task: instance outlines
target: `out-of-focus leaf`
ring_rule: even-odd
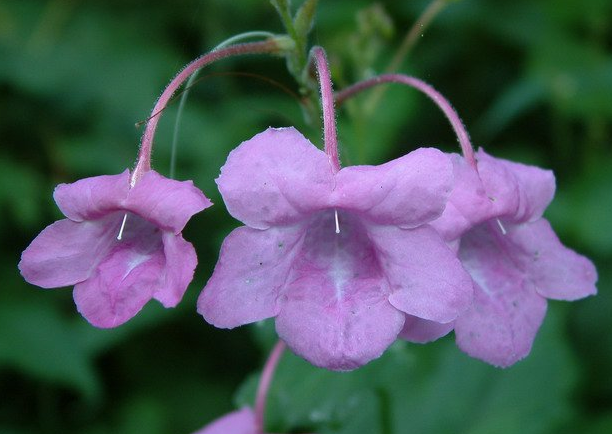
[[[583,178],[559,190],[547,213],[553,223],[566,233],[598,253],[608,255],[612,253],[612,201],[612,162],[602,160],[591,163],[589,169]]]
[[[531,53],[529,71],[536,81],[546,84],[550,97],[562,112],[577,118],[583,118],[587,116],[612,116],[612,101],[607,93],[601,90],[612,88],[612,61],[608,53],[604,52],[601,48],[581,42],[562,34],[552,33],[535,44]]]
[[[287,31],[291,34],[293,31],[293,22],[291,18],[291,13],[290,0],[270,0],[270,2],[276,10],[285,26]]]
[[[294,26],[296,34],[305,41],[314,23],[315,16],[318,0],[305,0],[296,13],[294,20]]]
[[[612,261],[600,261],[598,270],[599,278],[597,285],[598,294],[585,300],[580,301],[570,316],[569,325],[573,344],[580,355],[585,379],[582,391],[588,391],[587,395],[581,397],[580,404],[592,410],[584,416],[592,417],[595,412],[609,409],[609,404],[612,400],[612,376],[601,374],[609,372],[612,361],[612,335],[610,331],[610,312],[612,312]]]
[[[540,82],[533,80],[522,79],[513,85],[508,87],[501,95],[499,95],[488,110],[484,112],[481,118],[474,127],[474,135],[480,138],[484,144],[489,141],[515,119],[529,110],[542,101],[545,94],[545,86]]]
[[[134,335],[168,318],[167,310],[150,302],[133,320],[119,328],[106,330],[94,328],[77,314],[65,315],[61,310],[53,291],[34,288],[24,282],[16,281],[20,278],[16,268],[0,267],[0,274],[4,276],[4,288],[1,295],[0,312],[0,368],[10,368],[27,377],[76,391],[90,401],[99,400],[102,389],[99,376],[95,368],[96,359],[105,352]],[[20,297],[20,292],[27,293],[27,291],[40,291],[33,297]]]
[[[100,391],[99,379],[94,369],[92,360],[89,353],[76,343],[74,337],[74,328],[59,316],[55,310],[43,305],[30,305],[14,303],[3,303],[0,307],[0,366],[10,366],[24,372],[30,373],[51,382],[74,388],[90,398],[94,398]]]
[[[40,224],[40,217],[42,209],[41,196],[39,189],[38,189],[42,182],[40,175],[24,164],[4,158],[0,160],[0,205],[4,210],[8,210],[14,222],[24,228],[30,229],[36,224]],[[0,220],[0,230],[6,225],[7,220],[4,218]]]
[[[347,373],[337,373],[315,368],[292,354],[286,354],[281,362],[272,385],[268,403],[267,421],[276,431],[285,431],[298,428],[326,432],[341,428],[343,433],[364,433],[358,424],[349,429],[349,418],[342,420],[338,415],[351,413],[350,404],[367,391],[371,394],[368,402],[377,409],[369,418],[388,428],[390,433],[402,433],[408,430],[424,434],[463,432],[473,434],[509,434],[519,432],[531,434],[545,433],[570,417],[569,397],[576,380],[575,366],[563,338],[560,315],[552,308],[529,357],[525,360],[506,370],[500,370],[468,357],[459,351],[450,339],[424,347],[398,342],[379,359],[358,370]],[[257,378],[251,377],[237,395],[238,406],[252,405]],[[372,411],[364,406],[361,411]]]

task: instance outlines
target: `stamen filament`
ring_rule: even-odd
[[[129,214],[125,213],[117,238],[117,240],[121,241],[122,239],[123,233],[128,215]]]
[[[339,220],[338,214],[337,210],[334,210],[335,220],[335,233],[338,234],[340,233]]]
[[[507,233],[507,231],[503,225],[500,219],[498,218],[496,218],[496,221],[503,235],[506,235]]]

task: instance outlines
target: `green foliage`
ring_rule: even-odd
[[[268,418],[270,432],[364,433],[387,434],[408,432],[429,433],[511,434],[519,432],[532,434],[554,432],[555,428],[567,422],[571,416],[571,392],[577,380],[577,367],[569,349],[562,328],[562,314],[553,308],[537,340],[535,349],[527,359],[506,370],[497,369],[469,358],[458,350],[450,338],[424,347],[399,341],[379,359],[356,371],[345,373],[337,373],[315,368],[293,354],[286,354],[280,364],[270,392]],[[258,377],[251,377],[241,389],[237,397],[237,406],[252,405]],[[265,328],[259,327],[258,332],[267,335]]]
[[[314,24],[316,9],[318,0],[306,0],[300,7],[296,13],[293,21],[293,25],[297,38],[305,41],[308,35]]]
[[[276,336],[271,322],[233,331],[213,330],[195,312],[195,299],[213,269],[222,239],[238,223],[229,218],[213,182],[230,149],[268,126],[296,126],[316,144],[321,145],[316,85],[304,71],[311,42],[324,46],[328,52],[336,89],[384,70],[428,1],[308,0],[302,2],[262,1],[181,0],[176,2],[120,1],[7,0],[0,2],[0,166],[1,245],[0,338],[0,433],[120,433],[189,433],[233,408],[232,395],[249,374],[258,370]],[[340,374],[317,369],[287,353],[273,382],[267,417],[268,426],[278,432],[361,433],[608,433],[612,425],[612,341],[610,313],[612,306],[612,131],[612,3],[607,0],[550,0],[466,0],[449,3],[422,36],[403,64],[402,71],[422,77],[447,96],[461,115],[475,143],[491,153],[554,169],[558,193],[547,214],[565,244],[594,258],[600,272],[599,296],[572,304],[554,302],[530,357],[508,370],[496,370],[459,352],[450,337],[426,347],[397,343],[382,358],[357,371]],[[147,118],[157,96],[182,65],[230,36],[252,30],[265,30],[292,38],[289,72],[283,59],[252,56],[225,61],[204,71],[192,89],[181,122],[176,178],[193,180],[217,204],[191,221],[184,235],[195,244],[200,259],[194,282],[178,309],[166,310],[151,302],[137,318],[115,330],[94,330],[75,312],[69,289],[46,291],[25,284],[15,269],[20,254],[37,232],[60,216],[51,196],[55,184],[104,173],[119,173],[134,163],[142,129],[134,125]],[[377,164],[420,146],[437,145],[448,151],[458,150],[451,128],[430,101],[413,91],[390,85],[372,110],[364,108],[368,93],[347,102],[337,113],[343,164]],[[167,175],[177,99],[160,120],[153,165]],[[251,404],[257,375],[251,375],[238,394],[238,404]]]

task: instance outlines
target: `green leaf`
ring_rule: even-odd
[[[602,255],[610,255],[612,251],[612,232],[610,228],[612,224],[612,207],[603,205],[612,203],[612,164],[608,158],[602,158],[598,161],[593,161],[589,166],[585,176],[570,184],[560,186],[557,196],[547,211],[547,215],[553,224],[583,245],[587,245],[594,251]]]
[[[305,41],[309,32],[313,27],[316,11],[318,0],[306,0],[300,7],[296,13],[293,21],[296,35],[300,40]]]
[[[0,366],[9,366],[51,382],[77,389],[87,397],[93,398],[100,392],[100,384],[89,353],[82,347],[76,344],[74,339],[76,328],[64,319],[49,305],[42,305],[19,303],[3,303],[0,307]]]
[[[7,158],[0,160],[0,205],[11,214],[14,219],[21,227],[30,228],[40,223],[40,218],[42,210],[42,201],[40,191],[43,184],[42,177],[37,173],[28,167]],[[6,219],[2,219],[0,227],[4,226]]]
[[[562,334],[562,317],[552,309],[535,343],[533,352],[527,359],[506,370],[500,370],[468,357],[457,349],[450,338],[423,347],[398,341],[379,359],[355,371],[339,373],[313,367],[303,360],[291,354],[286,354],[281,361],[271,387],[266,417],[269,428],[276,432],[299,431],[312,431],[330,433],[402,433],[407,431],[428,434],[463,432],[473,434],[507,434],[514,433],[543,434],[569,417],[569,396],[576,379],[575,368]],[[258,376],[252,376],[243,386],[237,396],[237,405],[252,405]]]
[[[475,136],[479,137],[482,142],[487,142],[510,124],[514,120],[542,101],[546,95],[546,88],[541,81],[533,79],[521,79],[511,85],[500,94],[493,103],[491,107],[485,112],[474,128]]]
[[[288,33],[293,37],[295,37],[295,33],[292,20],[290,0],[270,0],[270,2],[277,11]]]

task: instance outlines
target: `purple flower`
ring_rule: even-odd
[[[254,411],[250,408],[247,407],[230,413],[220,418],[215,420],[209,424],[193,434],[257,434],[257,428]]]
[[[180,301],[192,277],[197,260],[193,246],[182,238],[181,232],[191,216],[212,204],[191,182],[179,182],[165,178],[153,171],[147,171],[134,186],[130,188],[130,174],[127,170],[121,174],[88,178],[69,184],[61,184],[55,189],[54,198],[60,209],[67,218],[56,222],[45,228],[23,253],[19,267],[27,282],[46,288],[75,285],[74,298],[79,312],[94,326],[105,328],[118,326],[133,317],[153,297],[167,307],[173,307]]]
[[[474,280],[474,304],[454,322],[457,345],[468,354],[497,366],[507,367],[528,355],[537,332],[545,316],[547,305],[546,299],[573,300],[596,294],[596,269],[588,259],[563,246],[542,214],[554,196],[555,182],[553,172],[492,157],[481,150],[476,154],[478,162],[478,173],[459,155],[452,155],[457,185],[441,218],[432,224],[457,250],[460,260]],[[430,324],[419,324],[423,334],[437,334]],[[450,332],[449,325],[434,324],[440,335],[446,327]]]
[[[435,149],[420,149],[383,165],[345,167],[334,175],[329,158],[293,128],[268,130],[243,143],[230,154],[217,182],[229,212],[247,225],[234,230],[223,243],[217,265],[198,301],[198,310],[207,321],[218,327],[227,328],[275,317],[277,333],[294,351],[315,365],[337,370],[353,369],[379,356],[397,338],[407,319],[413,317],[448,324],[468,307],[472,298],[472,284],[456,257],[434,230],[426,224],[442,213],[452,186],[452,166],[447,156]]]

